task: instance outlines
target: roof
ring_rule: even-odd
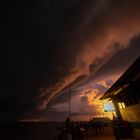
[[[140,55],[136,60],[123,74],[108,90],[100,99],[101,100],[108,98],[116,92],[116,93],[120,91],[121,91],[122,87],[126,87],[133,82],[133,79],[134,81],[137,77],[140,78]]]

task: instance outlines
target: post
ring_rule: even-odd
[[[69,119],[71,119],[71,99],[70,90],[70,86],[69,88]]]
[[[68,135],[67,139],[69,140],[72,140],[72,136],[70,128],[71,116],[71,100],[70,89],[70,85],[69,88],[69,128],[68,132],[69,130]]]
[[[115,108],[116,113],[117,117],[121,122],[122,118],[122,117],[118,106],[116,98],[112,96],[111,99]]]

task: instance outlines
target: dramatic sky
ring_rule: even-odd
[[[36,0],[34,1],[26,0],[21,2],[11,1],[6,1],[2,7],[2,12],[4,16],[2,19],[3,38],[1,38],[1,45],[0,49],[1,57],[1,70],[0,74],[1,80],[0,105],[0,117],[9,118],[7,117],[18,119],[22,116],[33,118],[33,117],[47,119],[54,117],[56,113],[60,115],[57,117],[66,116],[68,107],[67,103],[68,99],[68,88],[70,84],[71,95],[71,99],[73,116],[83,115],[85,114],[89,116],[93,115],[98,109],[97,105],[98,99],[119,77],[134,61],[140,54],[140,0],[66,0]]]

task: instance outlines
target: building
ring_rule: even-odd
[[[112,86],[100,99],[100,100],[104,100],[107,99],[112,101],[115,108],[116,114],[118,119],[122,119],[131,122],[132,125],[134,129],[134,136],[140,138],[140,56],[124,73]]]

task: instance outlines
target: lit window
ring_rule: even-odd
[[[119,102],[118,104],[120,109],[126,108],[125,107],[125,106],[124,102]]]
[[[123,101],[122,103],[122,107],[125,108],[125,105]]]
[[[107,112],[111,112],[115,111],[115,109],[113,104],[110,100],[110,102],[107,102],[103,104],[104,111]]]
[[[120,109],[122,109],[122,104],[120,103],[118,103]]]

